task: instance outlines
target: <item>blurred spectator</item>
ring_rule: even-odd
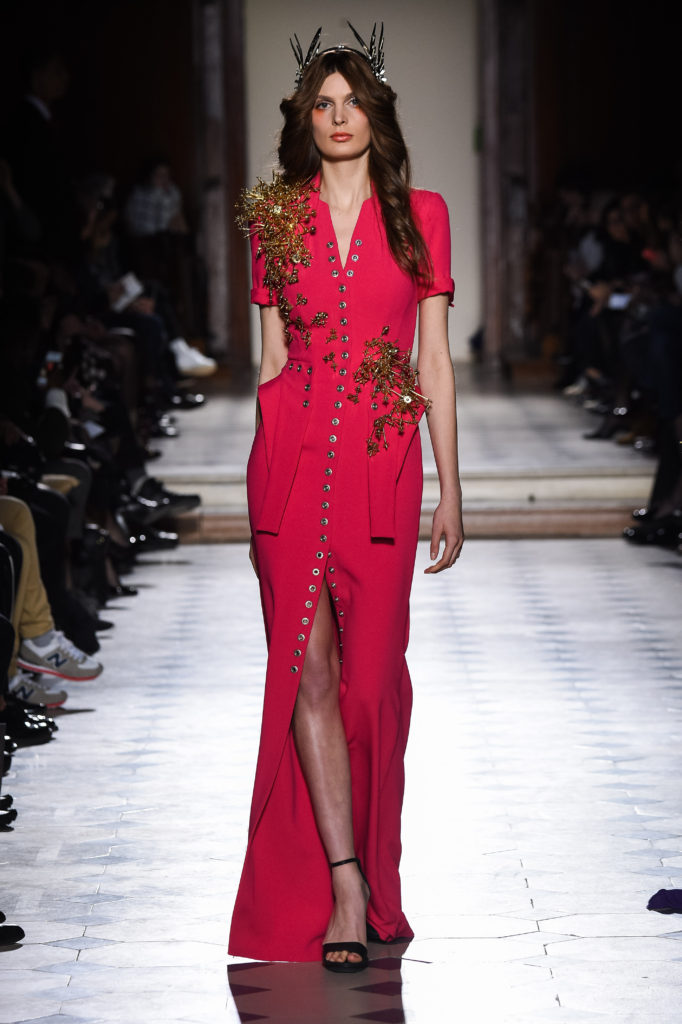
[[[179,320],[178,336],[185,338],[205,332],[200,311],[203,305],[202,294],[205,289],[203,269],[195,251],[194,242],[185,214],[180,189],[173,180],[170,163],[165,157],[156,156],[146,164],[124,207],[124,221],[128,233],[132,267],[141,279],[158,281],[173,296]]]
[[[544,260],[545,267],[564,266],[563,302],[568,314],[560,323],[563,346],[562,369],[557,384],[567,395],[601,418],[597,427],[585,436],[593,440],[612,439],[658,457],[657,471],[648,507],[633,511],[637,523],[624,532],[630,542],[682,548],[682,199],[675,195],[648,195],[640,189],[631,189],[621,195],[597,193],[591,196],[565,189],[539,229],[539,248],[561,253],[561,261]],[[559,289],[556,277],[547,290]],[[600,208],[599,226],[595,227],[595,212]]]

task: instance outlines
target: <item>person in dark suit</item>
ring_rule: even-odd
[[[53,122],[53,107],[67,93],[70,77],[65,61],[59,53],[48,48],[35,50],[29,58],[26,69],[27,91],[15,110],[9,126],[7,152],[17,190],[39,221],[41,229],[40,250],[47,259],[70,261],[79,247],[79,220],[74,191],[65,156]]]

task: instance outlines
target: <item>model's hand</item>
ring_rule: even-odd
[[[433,561],[438,558],[441,540],[445,542],[443,554],[437,562],[424,570],[426,574],[436,573],[453,566],[461,551],[464,539],[461,510],[461,501],[457,499],[442,500],[434,512],[431,540],[430,557]]]

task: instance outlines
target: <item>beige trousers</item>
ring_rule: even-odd
[[[16,659],[21,640],[36,637],[54,628],[54,622],[46,592],[41,579],[33,518],[29,506],[19,499],[8,496],[0,496],[0,523],[7,533],[17,540],[22,549],[23,563],[16,595],[12,623],[15,630],[15,644],[9,670],[10,680],[16,671]]]

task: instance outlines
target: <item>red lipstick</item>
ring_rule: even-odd
[[[331,137],[332,139],[339,142],[343,142],[348,140],[352,138],[352,134],[341,132],[336,132]]]

